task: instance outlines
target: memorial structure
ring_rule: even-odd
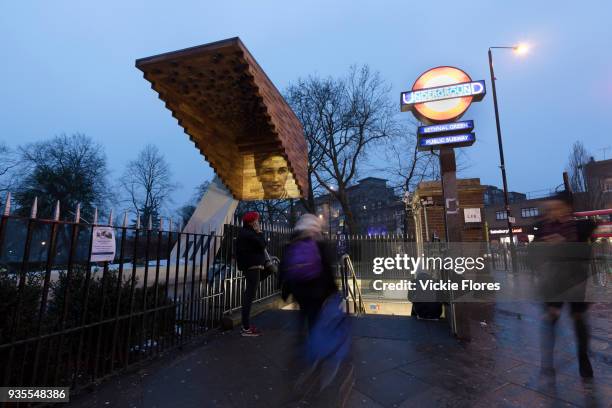
[[[294,198],[307,196],[307,146],[299,120],[276,88],[238,37],[221,41],[140,59],[136,61],[136,65],[183,128],[197,148],[210,164],[222,182],[235,200],[248,200]]]
[[[188,136],[216,173],[215,179],[198,204],[191,218],[183,228],[183,232],[194,233],[222,232],[224,224],[231,222],[239,200],[282,199],[304,197],[308,194],[307,145],[300,122],[280,93],[238,37],[140,59],[136,64]],[[191,259],[204,259],[199,246],[186,243],[174,246],[171,259],[187,257]],[[210,261],[218,248],[204,248]]]

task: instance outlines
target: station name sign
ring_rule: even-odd
[[[415,104],[439,101],[449,99],[464,97],[473,97],[474,101],[479,101],[485,96],[485,81],[481,80],[469,82],[443,86],[403,92],[401,95],[402,105],[402,111],[408,110],[410,106]]]
[[[423,136],[439,134],[443,133],[460,132],[471,132],[474,128],[474,120],[463,121],[450,123],[440,124],[428,126],[422,126],[418,127],[418,135]]]
[[[418,142],[420,148],[433,148],[443,146],[453,145],[455,147],[460,147],[472,145],[475,141],[475,133],[468,133],[464,134],[460,134],[443,136],[439,136],[423,138],[419,138]]]

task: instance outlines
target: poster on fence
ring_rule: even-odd
[[[92,248],[90,258],[90,262],[96,262],[113,261],[116,249],[116,243],[114,231],[114,228],[110,227],[97,226],[93,227]]]

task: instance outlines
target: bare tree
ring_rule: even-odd
[[[147,145],[139,154],[137,159],[129,162],[122,177],[121,176],[120,183],[127,196],[127,199],[135,211],[140,214],[142,220],[146,223],[150,216],[153,221],[154,225],[157,225],[162,208],[171,201],[171,195],[178,185],[172,182],[172,174],[169,166],[164,157],[155,145]]]
[[[587,164],[591,156],[587,151],[584,145],[581,141],[577,141],[573,144],[571,152],[568,158],[568,162],[565,170],[568,172],[570,184],[574,192],[587,192],[587,184],[584,175],[584,165]]]
[[[390,98],[390,88],[381,78],[377,72],[372,72],[368,66],[351,67],[347,76],[343,78],[321,78],[312,76],[305,80],[301,80],[287,89],[287,99],[304,126],[305,136],[309,143],[310,191],[324,190],[332,194],[341,206],[346,218],[346,224],[350,231],[355,231],[355,224],[347,194],[347,190],[357,176],[360,165],[366,157],[369,147],[394,135],[398,131],[395,119],[397,107]],[[314,211],[314,200],[307,207],[310,211]]]
[[[314,83],[314,79],[310,78],[309,80],[298,80],[297,84],[290,86],[287,91],[285,98],[292,107],[302,125],[308,148],[308,195],[307,199],[300,199],[302,206],[313,215],[316,211],[314,195],[321,192],[321,187],[314,175],[314,171],[318,168],[323,158],[323,143],[319,143],[326,137],[323,133],[323,124],[321,118],[319,106],[316,105],[318,101],[313,92],[318,86]]]
[[[204,181],[196,187],[194,193],[189,201],[187,202],[177,210],[177,215],[179,220],[182,220],[182,224],[185,226],[195,211],[197,206],[202,198],[206,192],[211,183],[210,181]]]
[[[50,140],[25,145],[19,148],[20,163],[19,168],[19,176],[16,181],[16,191],[15,200],[19,206],[18,211],[23,214],[27,214],[34,198],[38,197],[38,215],[50,217],[56,201],[60,201],[62,208],[68,209],[67,214],[74,210],[77,204],[81,204],[81,214],[86,221],[91,221],[94,207],[103,208],[108,202],[107,164],[103,148],[85,135],[77,133],[71,136],[63,135],[57,136]]]
[[[401,130],[398,135],[388,141],[382,153],[383,157],[378,161],[384,163],[384,166],[374,166],[370,168],[374,171],[383,174],[389,179],[390,186],[401,194],[409,191],[413,191],[418,183],[424,180],[434,180],[439,179],[439,170],[438,155],[431,151],[420,151],[417,147],[417,138],[415,130],[418,124],[410,122],[406,125],[402,125]]]
[[[293,224],[292,215],[292,200],[280,199],[274,200],[240,201],[235,213],[240,217],[245,213],[249,211],[255,211],[259,213],[263,222],[271,224]]]
[[[0,192],[10,191],[12,185],[15,180],[10,171],[17,167],[18,162],[16,153],[5,143],[0,141]]]

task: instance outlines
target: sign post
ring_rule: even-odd
[[[439,149],[439,155],[442,183],[446,242],[448,250],[447,256],[455,256],[456,245],[447,244],[462,242],[462,223],[458,198],[455,155],[454,148],[470,146],[475,142],[474,124],[472,120],[456,122],[467,110],[473,101],[481,101],[486,92],[484,81],[472,81],[468,74],[457,68],[445,66],[428,70],[416,79],[411,91],[401,93],[400,111],[411,111],[416,118],[429,126],[421,126],[418,130],[417,149],[422,150]],[[462,339],[471,339],[467,304],[453,302],[454,293],[450,292],[450,300],[449,320],[453,334]],[[455,278],[450,271],[445,271],[448,275],[445,279]]]

